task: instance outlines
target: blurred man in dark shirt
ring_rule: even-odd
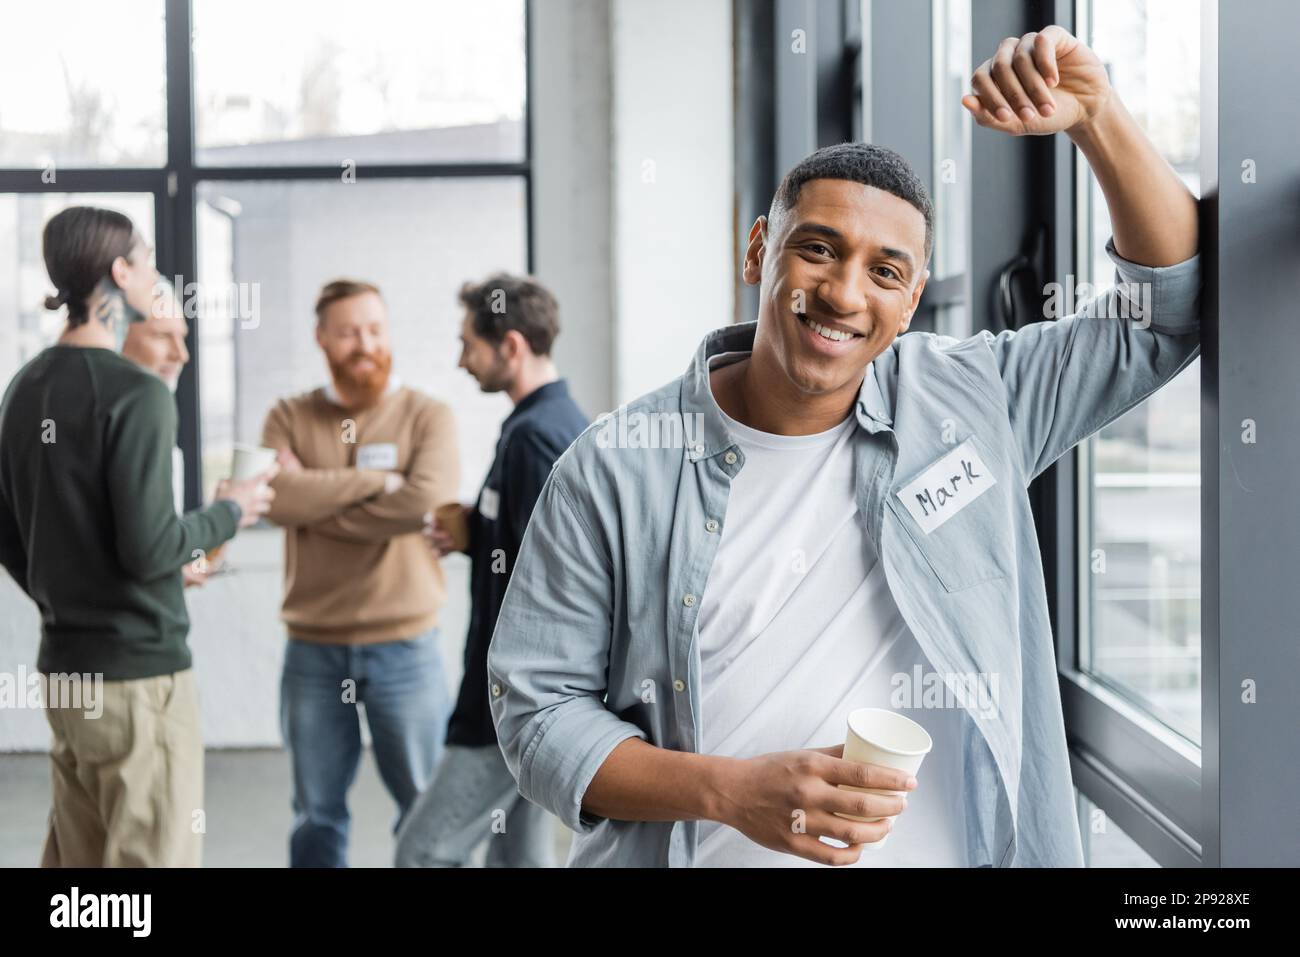
[[[464,674],[455,711],[449,722],[446,753],[432,783],[414,805],[398,836],[397,866],[463,866],[476,846],[490,835],[487,866],[539,867],[552,865],[553,833],[549,814],[521,797],[499,749],[489,705],[486,656],[498,614],[531,512],[555,461],[588,424],[549,357],[558,329],[558,307],[552,294],[533,279],[499,274],[461,288],[460,299],[465,310],[460,363],[486,392],[506,392],[515,406],[503,424],[493,463],[474,506],[464,506],[458,525],[469,541],[456,541],[455,529],[435,520],[426,531],[431,545],[441,556],[458,549],[471,555],[471,614],[464,656]]]

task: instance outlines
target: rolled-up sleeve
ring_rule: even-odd
[[[1190,364],[1200,351],[1200,295],[1202,280],[1199,254],[1178,264],[1151,268],[1120,257],[1111,238],[1105,248],[1116,267],[1115,284],[1064,319],[1034,323],[1017,330],[977,333],[976,337],[990,351],[1004,390],[1012,432],[1018,442],[1026,484],[1034,479],[1064,453],[1148,397]]]
[[[557,468],[547,479],[525,532],[489,647],[487,667],[490,705],[502,753],[524,797],[558,816],[569,828],[585,834],[603,819],[582,811],[582,798],[596,772],[619,742],[631,737],[647,738],[645,732],[606,709],[605,698],[615,599],[613,565],[607,540],[593,530],[599,523],[576,504]]]

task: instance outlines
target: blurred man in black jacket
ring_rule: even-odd
[[[497,616],[531,512],[555,461],[588,425],[549,356],[559,329],[557,303],[551,293],[533,279],[500,274],[463,287],[459,297],[466,311],[462,326],[460,366],[473,375],[484,392],[506,392],[515,406],[503,424],[493,463],[474,506],[463,506],[462,522],[447,522],[467,530],[468,541],[457,541],[453,529],[435,520],[425,532],[439,556],[460,549],[471,555],[471,615],[464,656],[464,674],[455,711],[449,722],[446,753],[433,781],[413,807],[398,836],[396,866],[464,866],[475,846],[490,835],[487,866],[542,867],[552,864],[553,832],[549,814],[521,797],[499,749],[489,705],[486,658]]]

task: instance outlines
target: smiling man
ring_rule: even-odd
[[[1108,251],[1123,282],[1065,319],[961,339],[907,331],[928,275],[934,212],[924,186],[897,153],[864,143],[821,149],[789,172],[750,235],[742,276],[761,290],[758,320],[708,334],[683,377],[628,406],[627,412],[702,415],[702,435],[683,448],[603,448],[592,427],[557,461],[532,518],[490,648],[488,677],[501,748],[525,798],[551,810],[577,832],[569,863],[589,865],[1081,866],[1082,860],[1040,558],[1026,488],[1054,460],[1170,380],[1199,353],[1197,205],[1115,96],[1095,54],[1056,26],[1005,41],[976,72],[964,104],[982,125],[1009,135],[1065,133],[1081,149],[1104,190],[1115,231]],[[864,705],[904,712],[929,730],[934,746],[916,777],[841,759],[847,714]],[[917,694],[919,676],[940,677],[939,686],[993,688],[992,700]],[[1134,286],[1149,290],[1149,308],[1135,317],[1128,296]],[[903,791],[903,796],[846,790],[839,786]]]

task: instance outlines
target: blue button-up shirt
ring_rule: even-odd
[[[960,339],[922,332],[903,334],[869,364],[855,404],[857,499],[900,612],[938,675],[967,675],[996,689],[996,709],[967,694],[963,741],[967,859],[972,866],[1079,866],[1083,864],[1044,581],[1027,486],[1062,454],[1146,398],[1188,365],[1199,352],[1199,257],[1156,269],[1120,258],[1111,240],[1106,249],[1117,268],[1117,283],[1066,318]],[[634,735],[662,748],[697,752],[700,740],[701,671],[697,617],[726,518],[730,481],[744,466],[744,453],[726,428],[709,386],[709,357],[753,348],[756,322],[717,329],[704,339],[684,376],[593,423],[555,463],[527,529],[488,653],[489,696],[499,744],[523,796],[559,816],[575,833],[570,865],[692,866],[695,856],[697,823],[605,820],[582,809],[583,793],[617,744]],[[920,520],[898,494],[963,443],[975,451],[994,482],[936,527]]]

